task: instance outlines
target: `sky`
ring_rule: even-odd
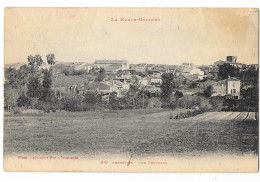
[[[220,60],[226,60],[226,56],[237,56],[238,62],[250,64],[258,64],[258,10],[254,9],[208,9],[190,8],[186,9],[170,8],[123,8],[119,9],[113,8],[5,8],[4,41],[4,55],[5,63],[26,63],[28,55],[40,54],[46,60],[46,54],[50,53],[54,53],[57,61],[66,62],[83,62],[92,63],[98,59],[124,59],[131,63],[173,64],[178,65],[184,62],[191,62],[196,65],[208,65]],[[160,19],[160,21],[153,22],[139,21],[120,21],[120,18],[127,18]],[[111,21],[111,18],[118,19],[118,21]]]

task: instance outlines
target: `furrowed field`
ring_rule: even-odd
[[[127,110],[129,111],[89,112],[63,112],[29,115],[21,114],[4,116],[4,154],[21,154],[25,153],[58,154],[72,154],[84,156],[93,156],[103,154],[121,154],[125,155],[132,154],[136,156],[150,156],[157,155],[173,156],[200,155],[216,153],[223,153],[240,154],[249,153],[258,154],[258,123],[254,112],[210,112],[186,119],[169,119],[170,111],[157,111]],[[173,116],[177,114],[178,110],[172,112]]]

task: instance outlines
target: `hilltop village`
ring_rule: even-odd
[[[189,62],[178,65],[154,64],[147,63],[135,64],[129,64],[127,60],[95,60],[93,64],[78,62],[63,62],[55,61],[55,55],[49,54],[46,63],[39,55],[28,57],[28,64],[13,64],[5,65],[5,109],[9,111],[15,108],[31,108],[49,111],[63,110],[72,111],[81,111],[107,109],[135,109],[158,108],[167,108],[171,109],[182,108],[190,109],[239,110],[257,110],[258,94],[258,64],[251,64],[249,65],[238,62],[237,56],[227,56],[225,60],[215,61],[213,65],[194,65]]]

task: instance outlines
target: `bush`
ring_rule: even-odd
[[[23,94],[24,95],[22,95],[17,99],[17,103],[18,107],[27,107],[31,106],[32,102],[32,100],[28,97]]]
[[[213,109],[217,111],[221,111],[223,108],[223,104],[225,100],[225,98],[221,96],[217,96],[215,97],[211,97],[209,101],[210,105],[212,105]]]
[[[201,104],[201,98],[198,96],[185,96],[182,98],[177,100],[177,107],[181,108],[192,109],[196,107],[199,107]]]
[[[183,93],[179,91],[176,91],[174,95],[176,98],[182,98],[183,97]]]
[[[202,113],[210,111],[210,109],[209,109],[205,107],[206,108],[202,108],[194,111],[191,111],[180,113],[176,116],[175,117],[174,119],[181,119],[186,118],[193,117],[197,115],[202,114]]]
[[[56,112],[56,110],[60,109],[60,105],[57,103],[51,103],[42,101],[38,101],[35,105],[35,109],[42,110],[47,113],[51,112],[49,111]]]
[[[158,98],[149,98],[151,99],[147,99],[146,108],[161,108],[162,104],[161,100]]]
[[[207,97],[211,97],[211,96],[213,93],[213,86],[211,85],[207,87],[204,91],[204,96]]]
[[[16,114],[21,114],[21,110],[20,112],[19,108],[13,108],[13,113]]]
[[[86,93],[83,99],[83,102],[82,103],[85,110],[99,110],[100,108],[101,102],[102,104],[102,99],[101,95],[97,95],[94,93],[89,93],[91,92],[87,93]]]
[[[60,100],[61,104],[61,109],[69,111],[80,111],[84,110],[81,108],[83,108],[81,104],[81,98],[76,96],[71,96],[73,97],[66,97]]]

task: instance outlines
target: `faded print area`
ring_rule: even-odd
[[[131,172],[256,172],[258,168],[259,129],[258,100],[258,9],[185,9],[85,8],[5,8],[5,52],[4,75],[4,168],[9,171],[108,171]]]

